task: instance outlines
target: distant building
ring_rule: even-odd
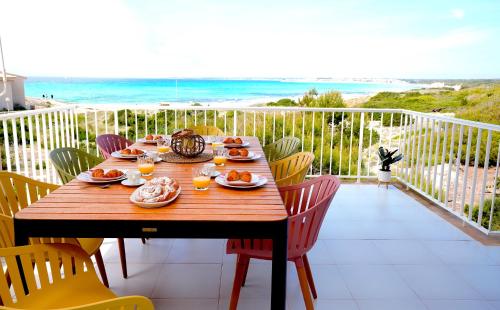
[[[26,77],[14,74],[7,73],[7,83],[6,85],[7,89],[5,94],[0,97],[0,110],[6,109],[7,110],[13,110],[16,105],[20,106],[27,109],[31,108],[26,105],[24,85],[24,81]],[[4,91],[3,90],[3,85],[2,72],[0,72],[0,92]]]

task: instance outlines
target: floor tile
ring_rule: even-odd
[[[313,301],[315,310],[333,310],[331,309],[340,310],[358,310],[359,308],[354,300],[337,300],[320,299]],[[301,310],[305,309],[304,300],[296,298],[291,300],[287,300],[287,309],[292,310]]]
[[[355,299],[387,299],[391,298],[398,299],[415,299],[417,297],[396,272],[393,266],[385,265],[342,265],[338,267],[342,277],[346,282],[349,290]]]
[[[126,279],[122,277],[121,263],[105,263],[106,270],[110,287],[118,296],[129,295],[136,295],[151,296],[158,278],[158,273],[162,268],[162,264],[137,264],[131,263],[127,264],[128,270],[128,278]]]
[[[245,298],[241,298],[238,300],[238,304],[237,309],[240,310],[248,310],[265,309],[269,309],[270,307],[270,298],[262,299],[263,298],[257,299],[255,298],[251,299]],[[225,310],[229,309],[229,299],[224,299],[219,302],[219,306],[218,309],[221,310]]]
[[[307,254],[308,259],[310,264],[334,264],[335,262],[333,256],[328,249],[324,241],[325,240],[317,240],[317,241],[313,247]]]
[[[336,265],[312,265],[311,268],[315,285],[317,290],[318,298],[323,299],[351,299],[353,298],[349,290],[346,282],[341,275]],[[298,279],[298,276],[295,268],[292,264],[289,269],[287,281],[287,293],[289,297],[301,300],[303,298]]]
[[[486,302],[482,301],[474,300],[425,300],[423,301],[429,310],[494,310],[494,308]]]
[[[272,269],[271,264],[254,264],[249,266],[245,286],[241,288],[240,297],[246,299],[255,299],[270,298],[271,294],[271,277]],[[235,269],[234,264],[223,264],[222,269],[220,296],[221,299],[230,299],[234,279]]]
[[[487,300],[500,300],[500,266],[481,266],[472,265],[470,266],[457,266],[453,268],[457,274],[458,274],[463,278],[477,291]]]
[[[500,310],[500,300],[498,301],[490,301],[486,303],[493,309],[496,310]]]
[[[424,245],[434,253],[446,264],[465,264],[486,265],[493,264],[493,260],[488,256],[486,251],[482,245],[475,241],[423,241]]]
[[[388,264],[389,261],[375,245],[375,243],[371,240],[323,240],[332,257],[336,264]]]
[[[176,239],[172,247],[166,260],[167,263],[222,263],[223,248],[225,245],[225,241],[220,239]]]
[[[447,266],[429,265],[396,265],[395,268],[405,281],[417,294],[421,299],[481,299],[481,296],[468,284]]]
[[[156,310],[218,310],[218,299],[152,299]]]
[[[220,264],[165,264],[159,273],[156,285],[152,295],[153,298],[218,298],[219,293],[221,266]]]
[[[142,244],[141,239],[125,239],[125,250],[127,263],[160,263],[164,262],[169,253],[171,247],[173,243],[173,239],[151,239],[146,240],[146,244]],[[100,248],[105,262],[120,262],[120,259],[117,241],[118,240],[109,238],[111,239],[105,239],[105,244]]]
[[[370,300],[362,299],[356,300],[358,306],[360,310],[403,310],[401,309],[408,310],[426,310],[425,306],[420,300],[416,299],[403,300],[383,299],[368,299]]]
[[[427,240],[473,240],[468,235],[464,233],[460,230],[444,220],[440,221],[425,222],[417,221],[408,221],[405,223],[406,229],[410,232],[412,239]]]
[[[418,240],[373,240],[375,245],[391,264],[443,264],[442,261]]]

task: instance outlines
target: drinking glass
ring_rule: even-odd
[[[138,170],[141,172],[142,176],[151,176],[154,170],[154,162],[153,158],[148,156],[144,154],[138,157]]]
[[[171,148],[170,147],[170,141],[168,138],[164,138],[157,141],[157,151],[161,154],[165,153],[170,152]]]
[[[218,136],[212,136],[211,138],[212,148],[215,152],[216,148],[224,146],[223,142],[222,137]]]
[[[223,147],[218,147],[214,149],[214,162],[216,166],[224,166],[227,160],[227,150]]]
[[[197,190],[207,190],[209,186],[211,177],[207,174],[207,169],[204,169],[204,167],[197,167],[193,168],[192,172],[193,180],[192,178],[194,189]]]

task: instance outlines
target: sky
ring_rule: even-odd
[[[97,77],[225,77],[261,77],[265,78],[278,77],[313,78],[321,77],[354,78],[500,78],[500,0],[419,0],[354,0],[336,1],[254,0],[250,1],[228,0],[154,0],[142,1],[108,0],[104,1],[92,0],[52,1],[0,0],[0,29],[7,71],[28,76]]]

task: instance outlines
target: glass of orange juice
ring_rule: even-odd
[[[223,147],[218,147],[215,149],[214,150],[214,162],[216,166],[224,166],[227,160],[227,150],[222,146]]]
[[[192,169],[193,175],[193,185],[195,190],[207,190],[210,184],[210,180],[211,178],[208,174],[207,176],[207,171],[208,170],[203,167],[196,167]]]
[[[142,155],[138,157],[138,170],[141,172],[142,176],[151,176],[154,170],[154,162],[153,158],[146,155]]]
[[[166,139],[161,139],[157,141],[157,151],[161,154],[169,152],[171,150],[170,145],[170,140],[165,138]]]

